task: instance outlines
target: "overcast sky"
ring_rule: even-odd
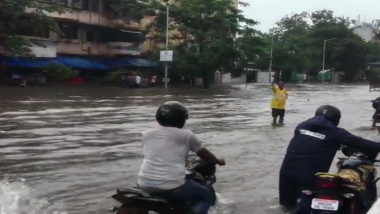
[[[245,8],[240,8],[243,10],[246,17],[253,19],[261,23],[256,27],[260,30],[267,31],[275,25],[275,22],[279,21],[281,18],[288,14],[297,13],[304,11],[310,12],[318,10],[326,9],[334,11],[334,14],[340,16],[344,15],[356,20],[359,14],[361,17],[361,21],[371,22],[376,19],[380,19],[380,0],[241,0],[250,4],[250,6]]]

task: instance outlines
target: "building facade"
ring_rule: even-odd
[[[116,14],[111,7],[111,1],[107,0],[40,0],[47,4],[56,4],[68,7],[70,11],[62,14],[56,13],[48,13],[47,15],[55,19],[62,33],[52,32],[43,32],[32,29],[25,28],[21,29],[18,34],[29,38],[43,45],[45,47],[37,46],[32,46],[32,51],[39,57],[55,57],[54,54],[59,55],[90,56],[102,56],[106,57],[125,56],[139,56],[156,47],[165,47],[164,37],[159,40],[155,38],[143,38],[142,31],[148,24],[155,21],[156,16],[147,16],[140,20],[131,20]],[[178,32],[171,30],[170,35],[178,33]],[[239,1],[233,0],[238,8]],[[171,40],[171,44],[177,42]]]
[[[47,4],[58,4],[70,8],[70,11],[63,14],[53,13],[48,13],[48,16],[54,18],[62,33],[52,32],[37,32],[33,29],[29,29],[25,28],[20,30],[19,35],[26,36],[37,42],[42,43],[46,46],[45,50],[32,47],[32,50],[40,55],[47,51],[55,52],[59,55],[69,55],[104,56],[108,57],[121,56],[140,56],[142,51],[142,42],[143,40],[141,31],[142,27],[142,20],[130,20],[116,15],[112,11],[110,1],[104,0],[43,0]]]
[[[375,20],[371,22],[373,23],[365,23],[365,22],[357,24],[353,29],[356,34],[360,36],[363,40],[367,42],[372,41],[380,41],[380,20]]]

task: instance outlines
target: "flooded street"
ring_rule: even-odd
[[[17,214],[35,209],[38,214],[56,211],[73,214],[102,213],[115,204],[110,197],[117,188],[135,185],[137,172],[142,161],[141,145],[138,141],[138,133],[155,125],[154,115],[158,106],[165,101],[177,100],[182,102],[190,108],[190,119],[186,127],[191,129],[205,141],[205,145],[218,156],[226,159],[227,166],[218,167],[216,189],[220,197],[218,206],[214,210],[213,214],[278,214],[277,199],[278,171],[288,143],[292,136],[296,124],[312,116],[316,108],[323,104],[332,104],[340,108],[342,112],[341,126],[356,134],[375,140],[380,140],[377,132],[369,129],[373,112],[370,100],[380,96],[377,92],[368,92],[368,86],[340,86],[300,85],[288,86],[290,97],[288,101],[285,126],[274,128],[271,124],[270,109],[271,91],[269,85],[245,85],[211,90],[191,89],[177,89],[167,90],[161,89],[129,90],[118,88],[1,88],[0,96],[0,207],[9,211],[0,211],[1,214]],[[18,197],[27,201],[21,206],[14,204]]]

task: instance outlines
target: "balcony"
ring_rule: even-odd
[[[57,53],[62,54],[83,55],[104,56],[127,55],[131,55],[140,56],[140,47],[135,45],[131,43],[123,42],[102,43],[94,42],[83,42],[81,43],[77,40],[61,40],[57,42]]]
[[[109,54],[112,55],[135,55],[139,56],[141,52],[141,45],[138,46],[132,43],[124,42],[109,42],[108,45]]]
[[[140,30],[140,21],[135,21],[124,19],[114,15],[106,13],[95,12],[84,10],[76,9],[72,9],[74,10],[61,14],[55,12],[51,13],[47,13],[48,16],[60,20],[72,22],[76,22],[84,24],[101,26],[110,27],[117,27],[123,29],[136,30]],[[32,13],[34,9],[27,9],[26,12],[28,13]]]
[[[64,41],[62,40],[57,42],[57,53],[63,54],[84,55],[106,56],[110,55],[109,54],[107,43],[88,42],[84,42],[80,43],[79,41],[75,40],[70,40]]]

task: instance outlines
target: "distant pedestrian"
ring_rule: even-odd
[[[285,113],[286,100],[288,99],[288,93],[286,89],[284,88],[284,84],[281,80],[278,84],[274,84],[274,80],[272,83],[272,89],[274,93],[271,105],[272,110],[273,124],[277,124],[277,119],[279,116],[279,120],[278,123],[283,125]]]
[[[135,78],[135,86],[136,88],[140,88],[141,84],[141,77],[138,75],[136,75]]]

